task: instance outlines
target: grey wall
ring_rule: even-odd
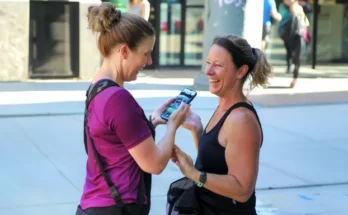
[[[1,31],[0,38],[0,81],[12,81],[23,80],[28,77],[28,68],[29,28],[29,0],[13,1],[6,1],[1,0],[0,3],[0,27]]]
[[[87,15],[88,7],[92,5],[98,5],[102,2],[99,0],[81,0],[80,3],[80,60],[80,79],[91,79],[96,73],[100,66],[100,62],[101,58],[97,46],[97,35],[92,33],[90,29],[88,29]]]
[[[0,81],[21,81],[26,80],[29,76],[29,35],[30,5],[29,0],[9,1],[11,0],[0,0],[0,27],[1,31],[0,38]],[[97,35],[93,35],[88,28],[87,19],[87,10],[90,5],[99,5],[101,1],[99,0],[80,0],[79,9],[79,36],[80,53],[79,68],[79,77],[83,79],[91,79],[99,68],[100,62],[100,55],[97,48]]]

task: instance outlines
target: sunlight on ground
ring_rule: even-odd
[[[85,101],[85,91],[24,91],[20,92],[4,92],[0,93],[0,105],[28,104],[50,103],[57,102],[81,102]],[[180,90],[130,90],[131,94],[136,98],[154,98],[165,97],[165,98],[177,96],[180,92]],[[198,91],[198,95],[201,97],[215,97],[210,92],[204,91]]]

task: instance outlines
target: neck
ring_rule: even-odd
[[[247,100],[242,91],[243,90],[238,90],[240,91],[235,91],[228,94],[229,95],[220,96],[219,99],[219,109],[222,111],[227,111],[230,107],[236,103],[240,102],[245,101]]]
[[[93,82],[95,82],[102,79],[109,79],[115,82],[121,87],[123,88],[124,86],[124,80],[120,77],[119,73],[120,69],[114,64],[116,63],[111,63],[111,60],[107,58],[104,58],[103,61],[102,65],[100,69],[94,79]]]

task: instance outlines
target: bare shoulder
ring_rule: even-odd
[[[246,142],[249,140],[252,142],[261,142],[261,131],[259,123],[255,114],[250,110],[244,107],[240,107],[232,111],[227,118],[222,128],[224,141],[226,144],[232,142]]]
[[[239,125],[243,126],[242,125],[248,124],[250,125],[254,124],[258,125],[257,117],[256,117],[255,113],[248,109],[244,107],[240,107],[232,111],[231,112],[227,118],[226,120],[227,124],[228,125],[234,127]]]

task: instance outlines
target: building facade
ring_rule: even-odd
[[[339,63],[348,64],[348,0],[308,0],[309,7],[307,7],[308,11],[305,10],[307,16],[310,22],[309,31],[311,35],[310,43],[305,47],[303,47],[303,51],[302,64],[311,64],[314,69],[316,65],[325,64],[341,64]],[[279,55],[280,51],[274,50],[274,54],[270,55],[271,60],[283,59],[284,55]],[[283,2],[283,0],[276,0],[277,6]],[[272,39],[277,39],[278,35],[276,32]],[[277,25],[274,25],[272,30],[277,31]]]
[[[73,78],[90,79],[98,69],[101,59],[96,46],[97,39],[96,35],[92,35],[87,26],[86,14],[88,6],[98,4],[100,0],[75,0],[70,1],[62,0],[25,0],[17,1],[5,0],[0,2],[0,29],[7,29],[0,36],[0,80],[11,81],[25,80],[29,78]],[[246,37],[256,48],[261,37],[261,30],[262,5],[259,0],[149,0],[151,6],[150,21],[156,30],[156,43],[152,54],[153,64],[147,69],[176,68],[186,69],[191,68],[201,68],[206,50],[204,43],[208,46],[213,35],[229,32]],[[311,23],[312,41],[305,51],[309,63],[317,63],[348,62],[348,1],[340,0],[312,0],[314,9],[310,16]],[[119,9],[124,10],[129,0],[110,0]],[[260,26],[255,24],[255,20],[260,20]],[[214,18],[207,19],[208,14]],[[277,0],[278,4],[283,0]]]

